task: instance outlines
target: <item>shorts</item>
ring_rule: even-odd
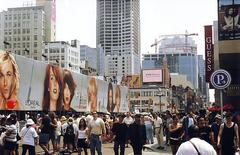
[[[48,144],[49,142],[49,134],[44,133],[40,133],[39,136],[39,144]]]
[[[64,141],[63,139],[64,143],[65,144],[74,144],[75,139],[75,135],[64,135]]]
[[[86,138],[84,139],[78,139],[78,143],[77,144],[78,148],[88,148],[88,144],[86,142]]]
[[[4,149],[11,151],[14,151],[16,147],[17,142],[5,141],[4,145]]]
[[[56,144],[60,144],[61,138],[60,134],[58,137],[57,135]]]

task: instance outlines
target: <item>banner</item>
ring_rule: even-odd
[[[121,84],[122,86],[126,86],[130,88],[140,88],[141,86],[141,80],[140,75],[123,75],[121,79],[120,85]]]
[[[210,25],[206,26],[204,26],[205,36],[205,68],[206,74],[205,72],[206,76],[206,82],[210,82],[210,79],[211,75],[214,71],[214,54],[212,38],[212,26]]]
[[[27,58],[2,51],[0,51],[0,110],[14,110],[37,111],[60,111],[64,112],[75,111],[81,112],[92,111],[96,111],[108,113],[109,112],[125,112],[129,110],[126,102],[128,90],[128,88],[124,87],[101,80],[96,77],[92,77],[77,73],[49,64]],[[117,104],[116,109],[107,110],[108,100],[111,94],[112,98],[111,101],[113,105]],[[109,85],[111,85],[112,91],[109,95]]]
[[[240,39],[240,18],[239,20],[240,14],[240,1],[238,0],[218,0],[218,28],[219,40],[236,40]]]

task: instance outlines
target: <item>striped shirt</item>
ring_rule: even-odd
[[[5,136],[6,141],[15,142],[17,141],[17,137],[16,139],[17,133],[17,129],[16,125],[12,124],[13,125],[7,126],[7,133],[11,133],[10,134],[6,134],[6,138]]]

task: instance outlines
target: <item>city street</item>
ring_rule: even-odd
[[[112,155],[114,154],[113,149],[113,143],[109,143],[107,144],[103,144],[103,155]],[[143,150],[143,155],[147,154],[148,155],[153,155],[157,154],[166,155],[170,155],[171,153],[170,147],[169,147],[165,150],[157,150],[159,152],[150,152],[145,150],[144,152]],[[132,147],[129,145],[130,146],[125,149],[125,154],[128,155],[133,155]],[[44,153],[42,149],[41,149],[39,145],[36,147],[36,151],[37,155],[43,155]],[[23,153],[22,152],[22,148],[20,145],[19,150],[19,154]],[[89,155],[90,154],[90,150],[88,150]],[[73,153],[73,155],[75,155],[78,153]],[[84,154],[83,151],[82,154]],[[157,149],[153,149],[155,150]]]
[[[171,152],[170,147],[166,147],[168,148],[165,150],[160,150],[162,151],[155,149],[156,145],[157,144],[152,144],[150,145],[146,145],[148,146],[154,150],[154,152],[150,152],[146,150],[144,152],[143,150],[143,155],[153,155],[162,153],[160,154],[162,155],[171,155]],[[108,144],[103,144],[103,155],[114,155],[113,148],[113,143],[106,143]],[[125,155],[133,155],[131,146],[129,145],[130,146],[125,149]],[[41,149],[39,145],[36,147],[36,151],[37,155],[44,155],[44,153],[42,149]],[[22,152],[22,148],[20,145],[19,150],[19,154],[23,153]],[[73,153],[73,155],[77,155],[77,153]],[[89,155],[90,154],[90,150],[88,150]],[[83,151],[82,154],[84,154]]]

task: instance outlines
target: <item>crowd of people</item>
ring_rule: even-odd
[[[82,153],[86,155],[90,152],[91,155],[95,155],[96,151],[98,155],[102,155],[102,143],[113,143],[113,154],[118,155],[124,155],[126,146],[131,145],[134,155],[141,155],[144,144],[153,144],[156,137],[157,149],[166,149],[169,145],[173,155],[185,155],[190,154],[195,155],[234,155],[236,151],[239,151],[239,121],[233,121],[233,117],[231,112],[227,112],[223,121],[219,114],[215,114],[212,120],[209,115],[203,114],[194,114],[191,110],[187,115],[179,114],[175,114],[167,111],[163,114],[157,113],[133,114],[129,112],[122,114],[116,114],[110,115],[94,112],[87,114],[61,115],[57,115],[53,112],[34,115],[28,115],[25,121],[25,125],[21,128],[16,114],[14,113],[5,116],[1,114],[0,125],[0,151],[5,155],[17,155],[21,152],[17,151],[21,143],[22,147],[22,155],[28,154],[32,155],[36,154],[35,146],[39,145],[45,153],[47,155],[60,154],[76,152],[81,155]]]

